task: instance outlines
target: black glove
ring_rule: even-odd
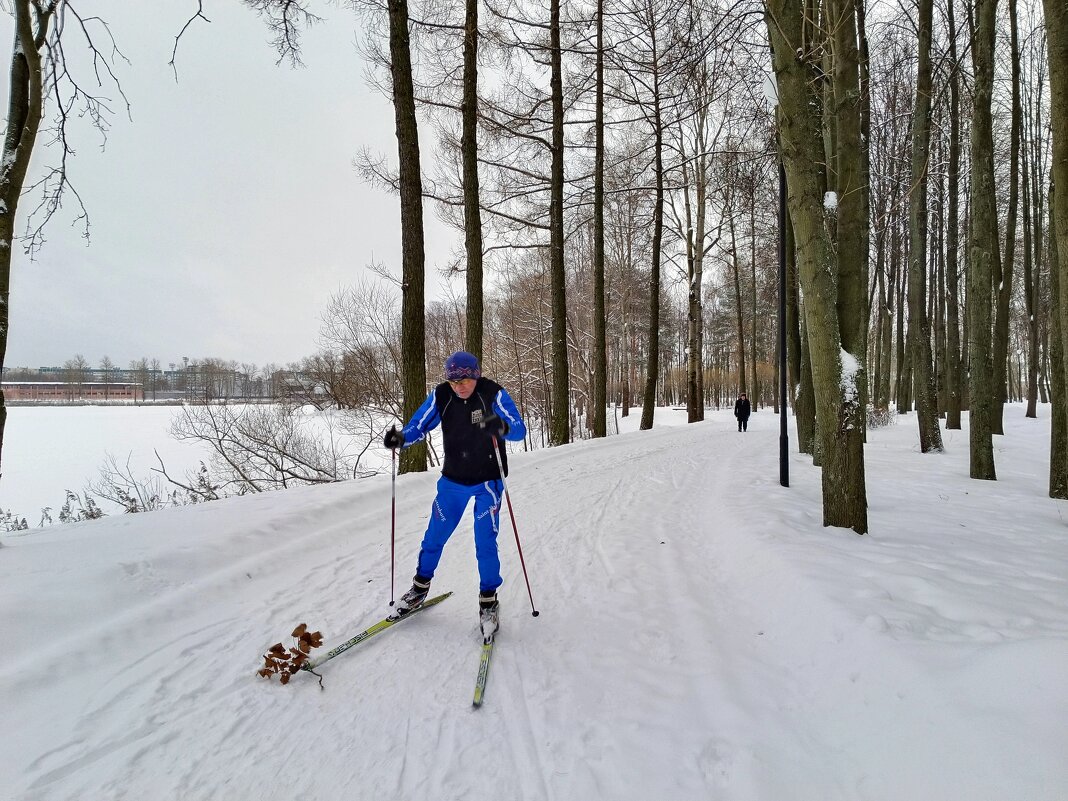
[[[391,449],[398,449],[404,446],[405,440],[403,433],[397,430],[395,424],[385,433],[383,441],[385,447]]]
[[[479,424],[481,428],[491,435],[503,437],[508,433],[509,427],[507,422],[495,414],[490,414]]]

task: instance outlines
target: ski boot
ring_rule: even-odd
[[[479,600],[480,616],[480,629],[485,642],[491,642],[499,628],[499,602],[495,591],[488,592],[480,592]]]
[[[413,579],[413,584],[410,590],[403,595],[396,603],[392,617],[398,618],[403,616],[422,605],[428,595],[430,586],[431,579],[425,578],[417,574]]]

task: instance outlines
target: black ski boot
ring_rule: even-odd
[[[413,579],[413,584],[410,590],[402,596],[395,606],[395,616],[400,617],[417,608],[423,604],[429,592],[431,579],[423,577],[417,574]]]
[[[480,629],[486,643],[492,640],[499,627],[499,602],[495,591],[480,592],[479,600],[480,616]]]

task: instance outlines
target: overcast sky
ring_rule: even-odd
[[[87,247],[73,221],[73,197],[49,228],[46,245],[32,263],[16,245],[12,269],[11,320],[7,367],[59,365],[79,352],[95,367],[106,354],[120,367],[141,355],[168,363],[207,356],[261,364],[293,361],[316,352],[321,315],[332,294],[356,281],[368,263],[379,260],[399,272],[399,206],[397,198],[363,184],[351,161],[364,145],[396,157],[392,105],[366,85],[365,70],[354,45],[359,21],[351,12],[323,2],[316,9],[328,20],[304,34],[304,69],[277,64],[266,25],[238,0],[204,0],[209,25],[199,21],[186,32],[178,50],[178,82],[168,64],[177,32],[196,9],[196,0],[172,0],[147,6],[131,0],[94,0],[90,13],[105,17],[130,65],[120,61],[115,68],[132,107],[132,122],[109,86],[116,112],[104,150],[99,135],[86,120],[75,120],[76,155],[70,173],[91,215],[91,241]],[[428,298],[439,292],[437,270],[457,241],[426,208]],[[40,138],[31,173],[57,157]],[[15,228],[21,232],[36,198],[22,199]],[[0,35],[11,42],[13,19],[0,14]],[[7,109],[7,80],[0,82],[0,104]],[[80,46],[73,36],[66,47]]]

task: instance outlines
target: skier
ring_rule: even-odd
[[[445,544],[456,528],[470,500],[474,498],[474,539],[480,582],[479,603],[481,628],[484,637],[491,637],[499,626],[499,603],[496,591],[502,583],[497,541],[500,504],[504,487],[501,472],[507,477],[506,449],[499,445],[500,466],[497,461],[494,438],[520,442],[526,435],[526,427],[511,397],[501,385],[482,376],[478,360],[470,353],[460,351],[449,356],[445,363],[445,381],[434,389],[400,432],[394,426],[385,434],[384,445],[391,449],[404,448],[419,441],[440,424],[442,429],[444,460],[428,525],[422,541],[412,588],[396,603],[396,615],[401,616],[420,606],[425,600]]]
[[[736,402],[734,408],[734,414],[738,421],[738,432],[747,431],[747,424],[751,411],[751,406],[750,402],[747,398],[746,393],[742,392]]]

